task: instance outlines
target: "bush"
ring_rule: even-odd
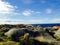
[[[0,37],[0,42],[3,41],[2,37],[1,39]]]
[[[0,37],[3,36],[4,36],[4,32],[0,32]]]

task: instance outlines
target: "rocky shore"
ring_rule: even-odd
[[[0,25],[0,42],[2,42],[2,45],[4,44],[8,45],[8,44],[4,42],[10,41],[13,41],[17,43],[17,42],[19,43],[15,45],[22,45],[20,44],[25,45],[60,45],[59,41],[60,43],[60,27],[59,26],[47,27],[42,27],[38,25],[39,26],[35,26],[28,24],[22,24],[18,25]]]

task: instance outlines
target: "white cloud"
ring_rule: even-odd
[[[10,19],[5,18],[0,18],[0,24],[7,24],[6,20],[7,21]]]
[[[0,14],[11,14],[12,12],[12,15],[17,7],[12,5],[11,4],[7,2],[2,2],[4,1],[0,0]]]
[[[9,15],[15,15],[19,14],[15,12],[17,8],[18,7],[14,6],[7,2],[0,0],[0,24],[7,24],[8,22],[7,21],[11,20],[10,21],[13,19],[10,20],[9,18]]]
[[[19,20],[21,19],[16,20],[18,19],[12,19],[6,18],[2,19],[4,18],[0,19],[0,24],[27,24],[23,21],[25,20]]]
[[[60,19],[48,19],[50,20],[46,19],[32,19],[28,21],[28,23],[35,24],[39,24],[50,23],[60,23]]]
[[[46,13],[49,14],[53,13],[52,12],[52,9],[48,9],[50,8],[46,9]]]
[[[26,24],[24,21],[20,20],[19,21],[17,20],[18,21],[14,20],[16,21],[12,20],[14,21],[9,20],[11,21],[6,21],[8,25],[9,24]]]
[[[41,14],[41,12],[39,11],[29,10],[25,10],[21,13],[25,16],[29,16],[33,14]]]
[[[29,20],[29,22],[34,23],[39,23],[43,21],[41,20],[35,20],[31,19],[33,20]]]
[[[60,18],[55,18],[57,19],[52,19],[51,22],[56,23],[60,23]]]
[[[30,10],[25,10],[25,12],[24,10],[22,14],[25,16],[28,16],[32,14],[34,11]]]
[[[27,20],[23,20],[17,19],[19,20],[15,19],[11,20],[13,19],[7,19],[9,18],[6,19],[5,17],[3,21],[3,19],[0,19],[0,24],[38,24],[51,23],[60,23],[60,19],[49,19],[51,20],[45,19],[33,19]]]
[[[32,19],[28,21],[29,23],[36,24],[42,23],[46,23],[47,19]]]

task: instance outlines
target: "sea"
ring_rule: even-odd
[[[53,23],[49,24],[32,24],[33,26],[37,26],[48,27],[59,26],[60,26],[60,23]]]

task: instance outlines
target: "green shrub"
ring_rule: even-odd
[[[0,37],[3,36],[4,36],[4,32],[0,32]]]
[[[1,39],[0,37],[0,42],[3,41],[2,37]]]

